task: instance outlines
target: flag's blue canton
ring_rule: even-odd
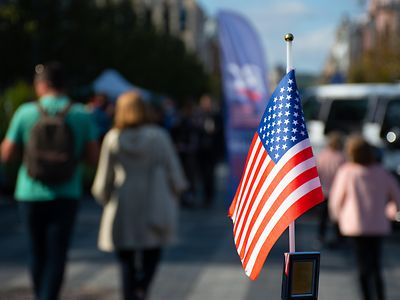
[[[273,161],[277,163],[284,154],[292,147],[308,137],[298,89],[296,84],[294,70],[292,70],[283,78],[273,93],[269,101],[258,128],[258,134],[262,142],[264,147]]]

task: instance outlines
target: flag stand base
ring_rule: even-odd
[[[282,289],[281,300],[317,300],[318,298],[319,275],[320,263],[320,252],[293,252],[293,253],[284,253],[284,261],[282,281]]]

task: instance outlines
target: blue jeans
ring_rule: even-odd
[[[51,201],[45,201],[19,202],[20,214],[27,231],[29,251],[30,269],[35,296],[37,300],[54,300],[58,299],[63,279],[65,266],[67,258],[67,253],[78,208],[79,202],[75,199],[58,199]]]

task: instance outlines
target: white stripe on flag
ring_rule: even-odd
[[[261,141],[259,138],[258,133],[257,135],[257,139],[252,149],[252,151],[250,155],[250,159],[248,161],[240,188],[240,192],[239,192],[235,209],[232,219],[234,221],[236,220],[236,216],[239,209],[239,205],[241,207],[243,204],[241,202],[243,190],[248,174],[249,171],[253,165],[254,156],[256,155],[257,149]],[[263,148],[262,146],[260,152],[262,152]]]
[[[267,167],[271,160],[269,156],[267,156],[267,157],[262,164],[255,181],[251,188],[251,191],[248,198],[244,198],[242,201],[245,205],[244,209],[241,214],[240,211],[238,216],[237,223],[238,221],[237,227],[237,231],[238,229],[239,231],[242,226],[243,221],[245,220],[244,216],[245,216],[252,201],[251,200],[253,199],[254,193]],[[235,236],[235,241],[237,237],[238,236]]]
[[[248,276],[250,275],[260,251],[260,250],[270,233],[288,209],[300,198],[316,188],[320,187],[320,181],[318,177],[317,177],[307,182],[291,193],[282,204],[273,216],[260,237],[257,243],[252,252],[245,271]]]
[[[277,166],[274,167],[268,175],[257,196],[252,206],[250,211],[249,216],[253,216],[259,204],[265,193],[275,177],[277,176],[281,168],[294,156],[298,153],[310,146],[308,139],[306,139],[294,146],[282,157]],[[240,232],[243,225],[242,223],[246,213],[244,212],[241,216],[240,222],[236,231],[238,233]],[[244,232],[246,232],[250,221],[252,217],[248,217],[246,221],[245,226]],[[242,241],[238,248],[239,254],[243,245],[243,238]],[[270,160],[269,156],[268,157]]]
[[[283,191],[292,180],[302,175],[306,171],[314,167],[315,167],[315,161],[313,157],[310,158],[302,162],[298,165],[290,170],[282,179],[270,195],[268,199],[264,205],[258,217],[257,218],[255,223],[251,230],[247,243],[245,256],[247,256],[247,252],[251,244],[256,233],[259,229],[262,222],[270,209],[275,202]]]

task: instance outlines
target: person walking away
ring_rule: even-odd
[[[342,235],[350,238],[354,245],[355,256],[357,260],[359,281],[363,300],[376,299],[381,300],[385,299],[383,278],[381,272],[382,238],[390,233],[391,225],[386,213],[388,204],[396,203],[397,211],[400,206],[400,190],[396,179],[378,163],[376,163],[376,156],[372,147],[361,136],[355,135],[349,138],[346,144],[346,151],[349,161],[340,167],[334,180],[330,195],[329,210],[333,218],[338,221],[339,227]]]
[[[101,144],[105,134],[108,132],[112,125],[112,116],[113,112],[112,103],[108,99],[107,95],[103,93],[93,94],[89,101],[87,107],[90,113],[94,119],[96,125],[97,125],[99,137],[99,143]]]
[[[326,147],[322,149],[316,158],[318,171],[325,199],[325,201],[320,204],[320,208],[318,232],[318,240],[320,245],[322,246],[326,244],[326,237],[327,227],[329,220],[328,206],[329,198],[329,193],[336,173],[338,169],[346,160],[343,150],[343,139],[341,133],[337,132],[332,132],[328,134]],[[327,243],[332,246],[338,245],[340,238],[340,234],[338,226],[336,222],[334,222],[334,238]]]
[[[167,132],[159,126],[148,124],[145,104],[138,93],[131,92],[120,95],[117,101],[114,128],[107,133],[103,141],[98,168],[92,188],[93,195],[104,207],[100,228],[98,245],[102,251],[115,251],[121,270],[123,300],[134,300],[145,299],[161,257],[162,248],[175,240],[177,225],[178,195],[186,189],[187,183],[175,149]]]
[[[222,120],[220,114],[214,109],[211,96],[203,95],[200,99],[198,112],[195,120],[198,134],[198,139],[197,156],[199,171],[203,192],[203,204],[205,208],[209,208],[213,205],[215,194],[215,168],[218,161],[223,157],[224,151],[224,139],[222,125]]]
[[[196,157],[198,145],[198,134],[197,129],[194,123],[193,110],[193,103],[188,100],[180,111],[178,120],[173,128],[171,128],[170,133],[180,160],[182,164],[185,176],[188,180],[188,187],[181,197],[180,202],[182,207],[193,208],[196,204],[196,171],[198,168]]]
[[[1,146],[1,160],[7,162],[17,158],[19,149],[24,158],[19,170],[14,197],[18,200],[22,220],[27,230],[30,260],[30,270],[35,298],[39,300],[53,300],[58,299],[62,284],[68,249],[78,208],[78,201],[82,196],[82,176],[79,164],[84,157],[91,165],[96,165],[99,151],[95,126],[92,119],[83,106],[72,103],[65,93],[65,75],[62,65],[56,62],[35,66],[34,87],[39,101],[21,105],[15,113]]]

